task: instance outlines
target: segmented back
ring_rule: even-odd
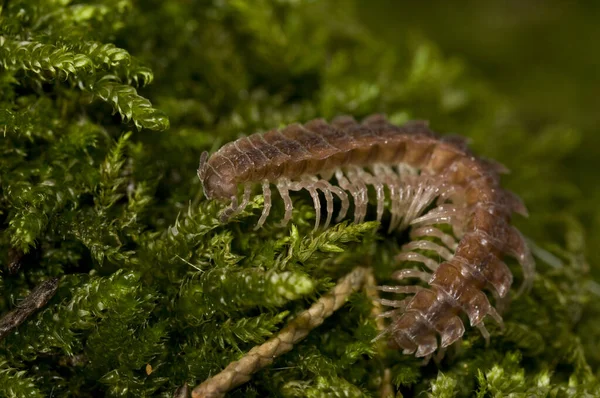
[[[338,220],[344,218],[352,202],[355,222],[362,222],[367,214],[369,188],[376,193],[377,219],[382,220],[385,200],[389,198],[391,218],[389,230],[410,228],[413,241],[404,246],[397,260],[418,264],[415,268],[402,269],[393,276],[397,279],[416,278],[426,283],[428,288],[417,285],[381,286],[380,290],[407,295],[403,300],[382,300],[392,309],[384,315],[393,318],[389,330],[393,343],[407,353],[429,357],[439,346],[445,347],[459,339],[465,330],[459,313],[466,313],[472,326],[478,327],[486,339],[490,337],[482,322],[487,314],[501,324],[501,318],[482,291],[488,288],[496,298],[505,297],[512,283],[512,274],[502,259],[505,254],[515,257],[524,268],[523,290],[532,283],[534,272],[534,262],[521,234],[510,223],[512,212],[528,214],[517,196],[499,187],[499,174],[506,171],[501,164],[476,157],[468,149],[464,138],[456,136],[439,137],[429,130],[426,122],[415,121],[399,126],[391,125],[383,115],[373,115],[359,123],[349,116],[338,117],[330,124],[320,119],[242,138],[227,144],[209,158],[206,153],[202,155],[198,172],[207,198],[231,200],[231,205],[223,212],[223,220],[247,206],[254,183],[261,183],[265,202],[257,228],[263,225],[271,209],[271,184],[275,186],[285,205],[284,225],[291,219],[293,206],[289,191],[308,190],[313,200],[316,212],[315,230],[320,225],[321,207],[320,191],[325,199],[326,213],[325,228],[330,224],[334,211],[334,194],[341,201]],[[450,225],[452,233],[442,232],[441,224]],[[238,200],[238,186],[243,186],[243,193]],[[438,261],[424,254],[434,254]],[[436,207],[426,212],[435,201]]]

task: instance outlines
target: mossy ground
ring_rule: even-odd
[[[226,225],[218,223],[219,204],[204,201],[195,171],[199,155],[241,135],[311,118],[350,114],[358,117],[385,111],[394,122],[428,118],[434,130],[467,135],[478,153],[504,162],[512,171],[504,184],[525,199],[532,216],[515,222],[535,245],[539,272],[531,292],[510,304],[504,334],[490,324],[492,343],[487,348],[477,331],[469,330],[459,349],[451,351],[443,362],[422,367],[417,360],[394,352],[378,353],[371,340],[377,333],[369,299],[361,293],[290,352],[231,395],[236,396],[375,396],[382,369],[390,366],[394,383],[408,397],[424,392],[436,397],[471,396],[599,396],[600,288],[591,278],[600,275],[598,189],[593,165],[597,155],[597,111],[569,85],[581,85],[584,97],[593,99],[599,83],[584,66],[591,38],[589,21],[597,10],[597,5],[558,6],[567,39],[555,33],[547,43],[549,70],[526,55],[538,50],[539,39],[557,20],[550,5],[542,15],[523,9],[464,6],[465,13],[448,18],[441,3],[435,12],[378,1],[372,7],[341,0],[315,1],[304,0],[160,1],[106,0],[97,2],[10,0],[0,8],[0,260],[0,313],[10,310],[41,280],[61,275],[60,290],[47,306],[0,343],[0,395],[14,397],[69,396],[170,396],[184,381],[194,386],[269,337],[356,265],[371,265],[382,284],[395,266],[392,257],[403,237],[385,235],[376,223],[342,224],[312,235],[313,212],[309,198],[297,196],[292,228],[275,226],[283,208],[277,203],[268,224],[254,232],[262,198],[258,195],[248,210]],[[491,32],[481,16],[504,18],[517,14],[510,27]],[[20,270],[12,275],[7,266],[19,262]],[[514,76],[523,70],[533,81]],[[519,267],[510,263],[519,283]]]

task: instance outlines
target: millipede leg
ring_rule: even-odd
[[[325,196],[326,202],[327,216],[326,221],[324,225],[325,230],[330,224],[332,218],[333,212],[333,197],[331,189],[331,185],[325,180],[320,180],[314,185],[322,190]]]
[[[315,225],[313,229],[314,232],[318,229],[320,222],[321,210],[321,206],[317,190],[316,190],[312,184],[307,186],[306,187],[306,188],[310,194],[313,200],[315,209]]]
[[[392,300],[381,298],[377,299],[377,300],[381,305],[394,308],[401,311],[405,309],[408,303],[408,301],[412,298],[409,298],[411,297],[400,300]]]
[[[376,318],[392,318],[397,315],[401,313],[401,309],[393,309],[395,310],[391,310],[383,312],[377,315],[376,314]]]
[[[360,215],[357,222],[360,223],[364,222],[366,215],[368,203],[368,189],[364,180],[367,179],[371,176],[367,172],[359,168],[358,167],[353,175],[355,185],[359,187],[360,203]]]
[[[419,253],[413,252],[402,252],[396,256],[396,261],[405,261],[418,262],[422,263],[429,269],[433,271],[437,270],[439,266],[438,262],[430,258]]]
[[[439,195],[436,202],[438,206],[449,202],[460,205],[464,205],[464,189],[455,184],[443,183],[440,188]]]
[[[289,194],[289,188],[286,180],[282,179],[277,182],[276,186],[281,197],[284,203],[285,212],[284,217],[280,225],[283,227],[287,225],[292,218],[293,204]]]
[[[341,202],[341,208],[337,218],[336,217],[336,222],[340,222],[346,215],[349,207],[349,201],[347,193],[342,189],[333,185],[331,185],[331,191],[339,197]]]
[[[397,271],[392,274],[392,278],[397,280],[401,280],[407,278],[417,278],[427,283],[431,280],[432,274],[420,270],[414,269],[403,269],[398,271]]]
[[[490,335],[483,322],[478,323],[480,324],[474,325],[478,328],[482,335],[485,341],[487,347],[490,343]]]
[[[387,182],[387,178],[382,172],[382,168],[380,164],[375,164],[372,169],[372,177],[370,182],[374,187],[376,191],[377,209],[377,221],[381,221],[383,216],[385,201],[385,186],[384,182]]]
[[[430,237],[434,237],[438,239],[447,247],[452,251],[456,251],[458,244],[455,238],[452,236],[443,232],[439,229],[435,227],[431,226],[424,226],[416,229],[412,229],[410,233],[410,238],[414,240],[415,238],[425,236]]]
[[[395,230],[396,230],[401,220],[403,215],[401,206],[402,194],[404,188],[399,175],[395,173],[391,167],[386,165],[381,165],[377,168],[377,172],[380,177],[385,183],[390,191],[390,197],[391,207],[390,211],[392,216],[390,222],[388,229],[388,234]]]
[[[447,347],[440,347],[437,353],[433,358],[436,365],[439,365],[443,359],[446,353]]]
[[[237,211],[241,212],[242,211],[246,208],[249,202],[252,190],[252,184],[247,182],[244,186],[243,196],[242,201]]]
[[[380,183],[375,183],[374,186],[376,191],[377,205],[377,221],[379,221],[380,222],[383,216],[385,197],[384,186]]]
[[[503,313],[508,309],[510,301],[509,295],[504,295],[502,298],[498,293],[495,289],[491,291],[495,300],[495,306],[496,310],[499,314]]]
[[[466,210],[455,205],[443,204],[421,216],[413,219],[410,223],[412,225],[421,225],[444,224],[449,224],[453,226],[464,225],[466,216]]]
[[[394,293],[405,294],[415,294],[420,291],[424,289],[423,287],[419,286],[388,286],[384,285],[382,286],[377,286],[377,290]]]
[[[442,259],[447,261],[451,260],[454,255],[448,249],[433,242],[425,240],[415,240],[403,245],[402,249],[405,251],[411,251],[417,249],[430,251],[434,252]]]
[[[398,186],[397,201],[397,210],[398,216],[394,225],[394,230],[399,229],[403,223],[405,218],[408,206],[408,202],[411,196],[412,188],[411,186],[404,182]]]
[[[421,180],[412,184],[412,194],[407,205],[403,222],[400,228],[404,229],[410,225],[411,221],[417,217],[434,199],[438,193],[438,187],[428,181]]]
[[[406,190],[405,188],[403,192],[402,211],[403,216],[402,221],[398,227],[401,230],[406,228],[410,225],[410,221],[416,217],[411,217],[415,203],[418,198],[419,192],[419,186],[414,183],[412,176],[411,175],[409,181],[406,185]]]
[[[453,214],[448,212],[444,213],[436,213],[430,214],[431,212],[419,217],[412,220],[410,224],[412,225],[421,226],[440,224],[450,224],[455,225],[455,218]]]
[[[535,263],[531,255],[529,255],[522,258],[517,258],[523,270],[523,281],[517,293],[517,297],[532,288],[535,275]]]
[[[359,187],[361,200],[360,203],[360,217],[358,222],[363,223],[366,216],[368,202],[368,189],[367,184],[373,180],[373,176],[368,173],[368,172],[361,168],[357,167],[352,174],[351,178],[352,178],[354,184]]]
[[[337,169],[335,174],[337,181],[341,188],[349,192],[353,198],[354,202],[354,221],[357,222],[359,198],[359,192],[358,188],[351,183],[346,177],[341,169]],[[342,220],[338,215],[338,221]]]
[[[257,230],[262,227],[270,211],[271,207],[271,192],[269,182],[265,180],[262,184],[263,195],[264,199],[264,206],[262,214],[254,230]]]
[[[504,323],[502,318],[498,312],[494,307],[491,307],[489,313],[488,313],[500,327],[502,329],[504,329]]]
[[[388,229],[388,233],[390,233],[394,230],[396,225],[398,222],[399,213],[398,209],[399,199],[399,188],[393,183],[387,185],[390,191],[391,209],[391,219],[390,224]]]

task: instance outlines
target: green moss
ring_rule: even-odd
[[[381,354],[372,340],[377,334],[369,299],[360,292],[301,343],[231,395],[236,396],[376,396],[383,368],[390,368],[392,381],[405,395],[458,396],[593,396],[600,393],[598,379],[600,328],[597,323],[600,289],[590,275],[598,275],[597,254],[585,252],[599,240],[590,227],[600,219],[595,196],[581,193],[591,173],[585,162],[572,159],[591,157],[589,130],[573,127],[572,119],[548,116],[538,124],[523,116],[526,105],[496,87],[502,80],[484,80],[464,59],[443,53],[435,42],[402,29],[391,38],[363,21],[363,10],[346,1],[273,0],[199,1],[192,2],[107,0],[95,2],[12,0],[0,8],[0,262],[0,312],[8,311],[44,278],[63,275],[60,289],[48,305],[0,343],[0,396],[169,396],[184,382],[194,386],[267,339],[356,265],[372,266],[379,283],[387,283],[395,266],[393,257],[404,237],[386,235],[375,221],[357,225],[344,222],[313,234],[314,214],[310,197],[296,194],[292,225],[283,228],[276,225],[284,210],[277,200],[266,226],[257,232],[253,229],[262,209],[262,197],[256,196],[246,210],[224,226],[217,220],[221,205],[205,200],[195,171],[200,154],[244,134],[318,117],[349,113],[357,117],[384,111],[397,124],[413,118],[430,120],[434,130],[466,134],[477,152],[504,162],[513,171],[504,184],[525,199],[532,216],[515,221],[532,242],[539,270],[531,293],[515,298],[505,316],[505,331],[488,324],[493,339],[488,347],[476,330],[469,329],[459,347],[450,350],[443,362],[422,367],[417,360],[390,349]],[[11,275],[5,270],[14,248],[23,253],[21,272]],[[518,265],[510,263],[519,284],[522,278]]]

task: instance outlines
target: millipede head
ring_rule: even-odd
[[[197,174],[200,180],[202,183],[206,174],[207,168],[208,151],[203,151],[200,157],[198,171],[197,169]]]
[[[197,174],[203,186],[204,195],[208,199],[229,199],[237,195],[237,184],[230,178],[225,178],[226,175],[216,170],[211,164],[211,158],[208,157],[208,152],[204,151],[201,155]]]

